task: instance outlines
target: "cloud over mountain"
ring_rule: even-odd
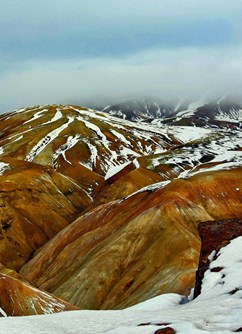
[[[89,103],[116,100],[125,97],[141,95],[155,95],[171,98],[184,96],[194,98],[209,95],[239,94],[242,85],[241,36],[242,27],[239,13],[242,9],[242,5],[237,1],[203,1],[201,5],[190,0],[184,4],[180,0],[164,1],[123,1],[119,4],[106,0],[101,3],[95,0],[84,3],[74,0],[70,2],[44,1],[22,1],[20,7],[15,0],[11,0],[2,4],[0,31],[5,32],[0,35],[1,52],[0,57],[1,112],[23,105],[67,102]]]

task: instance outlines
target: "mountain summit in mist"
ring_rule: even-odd
[[[242,122],[242,104],[237,99],[227,98],[222,98],[215,100],[211,100],[203,99],[196,101],[181,100],[175,103],[162,101],[154,98],[139,98],[135,99],[131,99],[117,104],[108,105],[100,107],[97,107],[97,109],[114,116],[136,122],[156,123],[179,125],[215,126],[222,127],[240,127],[240,123]]]

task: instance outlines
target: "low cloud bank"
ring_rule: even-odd
[[[235,50],[206,48],[202,49],[188,48],[173,50],[155,50],[137,54],[117,60],[112,58],[74,59],[66,61],[47,61],[22,63],[21,69],[4,72],[0,77],[0,89],[1,93],[0,112],[8,111],[17,108],[39,104],[66,103],[74,103],[82,105],[98,104],[118,102],[130,97],[143,96],[154,96],[163,99],[178,99],[183,98],[194,99],[220,97],[226,95],[236,97],[242,100],[242,62],[241,55],[242,47]]]

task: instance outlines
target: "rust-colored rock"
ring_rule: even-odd
[[[0,262],[6,266],[13,269],[19,269],[30,257],[35,251],[62,229],[75,219],[80,211],[81,211],[91,203],[89,196],[72,180],[54,171],[50,168],[14,159],[6,159],[1,159],[1,163],[7,166],[4,174],[0,176]]]
[[[200,223],[198,228],[202,243],[201,248],[199,264],[198,269],[196,273],[196,281],[194,293],[194,298],[200,294],[201,290],[202,282],[205,272],[208,268],[210,263],[208,257],[214,250],[219,251],[223,247],[227,245],[231,240],[237,237],[242,235],[242,219],[233,218],[233,219],[222,220],[218,221],[208,221]],[[213,271],[220,271],[222,268],[213,268]]]
[[[47,314],[61,312],[71,310],[77,310],[78,308],[50,294],[35,288],[21,278],[21,276],[12,270],[10,270],[1,266],[0,269],[0,306],[7,316],[21,316],[41,314]]]
[[[187,295],[194,284],[195,272],[198,262],[200,246],[197,230],[197,225],[202,221],[221,218],[238,217],[242,216],[242,199],[236,188],[242,187],[241,170],[235,169],[231,171],[222,171],[198,175],[186,180],[175,180],[162,189],[141,192],[124,200],[106,204],[98,207],[82,216],[62,231],[47,244],[41,250],[21,271],[22,275],[42,289],[46,290],[82,308],[103,309],[124,308],[165,292],[175,292]],[[218,195],[218,189],[226,195],[226,200]]]
[[[157,331],[156,330],[154,334],[174,334],[176,333],[174,329],[170,327],[165,327],[167,328],[159,329]]]
[[[124,198],[140,189],[153,183],[155,183],[165,180],[159,174],[141,167],[135,169],[132,163],[126,167],[120,172],[114,175],[114,176],[107,180],[103,187],[102,191],[95,197],[95,201],[93,206],[97,206],[111,201]]]

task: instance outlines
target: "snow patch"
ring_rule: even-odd
[[[168,181],[165,181],[154,183],[150,185],[144,187],[133,193],[125,198],[126,199],[127,199],[137,194],[148,191],[152,192],[158,189],[162,189],[163,188],[171,182],[171,180],[166,180]]]
[[[131,143],[120,133],[114,130],[111,130],[111,131],[120,141],[129,146],[131,146]]]
[[[0,307],[0,315],[1,313],[3,317],[7,317],[7,315],[4,310]]]
[[[23,123],[24,124],[26,124],[35,120],[43,116],[43,112],[44,114],[47,110],[48,112],[48,109],[43,109],[39,111],[34,114],[32,118]]]
[[[124,163],[119,165],[113,166],[108,170],[105,176],[105,180],[106,180],[112,177],[112,176],[116,174],[127,166],[130,162],[126,162]]]
[[[140,168],[140,165],[138,159],[137,158],[133,160],[133,165],[134,165],[136,169]]]
[[[66,143],[62,145],[61,146],[53,155],[52,158],[53,165],[55,165],[55,161],[57,160],[60,155],[62,155],[65,160],[70,164],[72,163],[66,158],[66,151],[70,149],[76,145],[79,141],[80,135],[76,135],[74,136],[68,136]]]
[[[215,116],[215,120],[226,122],[231,122],[233,123],[242,122],[242,109],[236,109],[232,108],[228,111],[230,112],[223,112],[220,108],[220,113]]]
[[[242,272],[242,254],[238,250],[242,250],[242,237],[237,237],[219,251],[216,258],[212,260],[209,266],[209,270],[206,271],[202,284],[201,294],[196,298],[203,299],[209,297],[214,297],[228,293],[232,292],[236,288],[238,292],[234,291],[242,298],[242,277],[237,274]],[[215,272],[210,270],[214,268],[221,268],[221,270]]]
[[[52,131],[47,135],[40,140],[30,151],[26,157],[26,161],[33,161],[33,160],[41,151],[45,149],[45,147],[59,135],[63,130],[69,126],[69,124],[73,122],[74,120],[74,118],[70,116],[68,116],[68,121],[58,128]]]
[[[183,126],[172,126],[174,127],[169,127],[169,128],[176,138],[180,140],[184,143],[185,143],[199,139],[211,133],[212,131],[211,129],[207,129],[199,127]]]
[[[159,310],[163,309],[167,307],[172,307],[185,303],[183,302],[188,300],[183,296],[177,294],[171,293],[167,293],[169,294],[164,294],[150,299],[125,309],[126,311],[133,310],[145,310],[149,311],[154,310]]]
[[[3,175],[5,171],[10,169],[10,165],[8,163],[0,162],[0,176],[2,176]]]
[[[98,152],[96,146],[93,145],[87,141],[86,142],[86,143],[88,147],[91,154],[89,160],[89,162],[84,165],[91,170],[93,170],[93,167],[96,167],[96,164],[98,156]],[[84,163],[82,162],[81,162],[82,164]]]

